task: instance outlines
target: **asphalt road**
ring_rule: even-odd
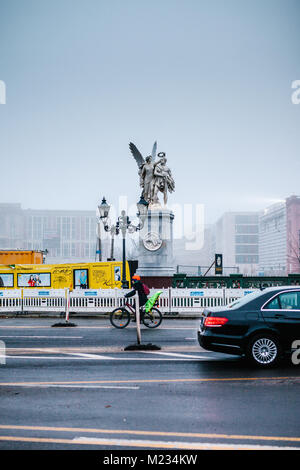
[[[160,351],[124,351],[124,347],[137,343],[136,325],[131,324],[124,330],[118,330],[110,326],[108,320],[80,319],[73,320],[77,326],[73,328],[53,328],[54,319],[0,318],[0,343],[6,350],[5,364],[0,365],[0,449],[69,450],[165,450],[240,449],[300,449],[300,380],[299,367],[286,362],[275,368],[263,371],[249,366],[240,358],[201,350],[196,340],[197,320],[166,320],[156,331],[141,327],[142,343],[160,346]]]

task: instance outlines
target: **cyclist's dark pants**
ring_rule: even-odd
[[[140,303],[140,317],[141,321],[144,314],[144,308],[142,311],[141,308],[146,304],[147,300],[144,303],[143,300],[141,305]],[[132,305],[135,311],[136,311],[136,303],[134,299],[133,304],[134,305]],[[136,316],[135,314],[135,318],[136,320]]]
[[[140,301],[139,304],[140,308],[144,306],[146,303],[148,299],[144,300],[146,301]],[[133,308],[135,309],[136,307],[136,303],[134,299],[133,304]]]

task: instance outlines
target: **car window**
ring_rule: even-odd
[[[277,296],[269,302],[264,306],[264,309],[269,309],[276,310],[281,308],[279,302],[279,296]]]
[[[280,294],[279,297],[281,308],[287,310],[296,310],[294,309],[300,310],[300,292],[295,291],[297,292],[288,292]]]
[[[252,292],[239,299],[238,299],[227,305],[227,308],[233,308],[231,309],[239,308],[244,305],[258,297],[262,295],[263,295],[263,291],[256,291]]]

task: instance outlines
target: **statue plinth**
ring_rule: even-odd
[[[137,274],[143,276],[172,276],[175,272],[173,257],[173,223],[174,215],[172,211],[166,208],[162,208],[159,204],[150,204],[147,215],[145,219],[144,225],[139,234],[139,247],[138,266]]]

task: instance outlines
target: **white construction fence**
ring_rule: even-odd
[[[118,289],[101,289],[97,290],[87,289],[76,289],[70,292],[68,289],[34,289],[4,289],[0,290],[0,314],[11,313],[22,315],[34,313],[43,315],[43,314],[78,315],[82,314],[86,315],[90,314],[102,316],[106,315],[116,308],[124,304],[124,295],[130,290]],[[200,315],[204,308],[225,306],[255,290],[245,289],[229,289],[225,288],[217,289],[182,289],[169,288],[165,289],[151,289],[149,297],[159,290],[162,291],[159,301],[159,308],[165,317],[196,316]],[[131,303],[133,299],[126,299]]]

